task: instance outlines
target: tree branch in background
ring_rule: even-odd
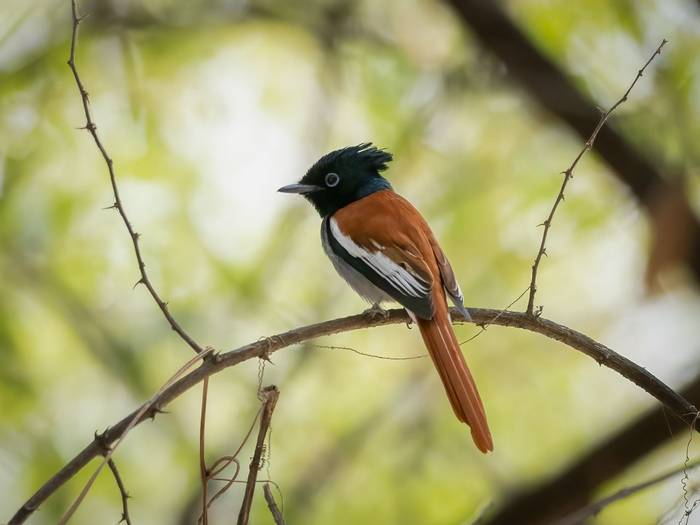
[[[578,163],[587,151],[591,150],[600,131],[616,108],[623,104],[627,99],[632,90],[643,74],[646,69],[656,56],[661,54],[662,49],[668,41],[664,38],[659,46],[638,72],[636,76],[622,97],[615,102],[608,110],[603,113],[588,139],[570,166],[562,173],[563,177],[562,184],[549,214],[542,224],[543,228],[543,232],[539,249],[532,266],[530,288],[527,309],[527,313],[535,316],[534,305],[535,296],[537,289],[536,281],[538,269],[542,258],[546,253],[546,244],[547,236],[551,226],[554,215],[559,205],[564,199],[564,195],[567,184],[573,177],[573,173]],[[541,313],[542,307],[539,307],[537,314]]]
[[[397,324],[406,324],[410,319],[403,309],[387,310],[386,317],[374,318],[367,314],[360,314],[301,327],[254,342],[234,350],[220,354],[212,354],[199,367],[167,387],[160,390],[150,401],[115,424],[103,433],[100,439],[105,443],[110,444],[122,438],[125,432],[145,420],[154,417],[161,409],[205,378],[250,359],[268,356],[277,351],[319,337],[358,329]],[[648,371],[593,339],[574,330],[541,317],[537,318],[521,312],[499,311],[491,309],[469,308],[474,324],[490,323],[501,326],[515,327],[538,333],[563,343],[595,359],[598,363],[616,371],[649,393],[667,407],[672,414],[690,426],[694,421],[697,411],[695,407]],[[94,440],[53,476],[19,509],[9,523],[15,525],[22,523],[52,494],[86,465],[91,460],[100,455],[100,445]],[[453,308],[450,313],[455,321],[461,322],[461,314]],[[700,423],[695,422],[695,428],[700,431]]]
[[[237,523],[239,525],[248,525],[251,505],[257,479],[257,474],[261,466],[261,460],[265,444],[265,440],[271,423],[272,417],[279,395],[279,391],[276,386],[272,385],[265,388],[261,391],[261,395],[263,402],[259,431],[253,456],[249,467],[249,471],[242,504],[240,510]]]
[[[651,452],[666,441],[676,433],[688,429],[688,423],[675,418],[668,418],[661,407],[654,407],[632,421],[579,457],[573,463],[540,484],[512,497],[503,507],[485,521],[485,525],[510,525],[515,522],[521,521],[531,525],[544,525],[569,514],[588,504],[598,487],[622,473],[631,465]],[[700,376],[680,391],[680,395],[694,403],[700,403]]]
[[[685,473],[689,470],[696,468],[700,464],[700,460],[689,464],[685,464],[681,467],[667,472],[641,483],[624,488],[611,495],[593,503],[555,522],[553,525],[576,525],[584,523],[588,519],[597,515],[607,507],[621,500],[636,494],[639,492],[665,481],[672,477]]]

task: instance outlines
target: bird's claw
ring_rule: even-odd
[[[380,319],[385,319],[389,316],[389,312],[381,307],[379,303],[374,303],[372,306],[364,311],[363,314],[373,320]]]

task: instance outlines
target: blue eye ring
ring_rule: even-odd
[[[325,182],[326,186],[330,188],[334,187],[338,185],[340,181],[340,178],[338,174],[333,172],[331,172],[325,175]]]

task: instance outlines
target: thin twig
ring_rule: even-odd
[[[201,517],[203,525],[208,525],[208,483],[209,475],[205,460],[205,437],[206,415],[208,392],[209,378],[203,379],[202,390],[202,396],[200,414],[199,445],[199,459],[200,473],[202,496],[202,512]]]
[[[243,500],[237,521],[238,525],[248,525],[249,517],[258,472],[261,466],[260,462],[265,444],[265,439],[271,423],[273,412],[279,396],[279,391],[276,386],[272,385],[263,389],[262,393],[264,400],[258,436],[254,453],[251,461]]]
[[[600,364],[614,370],[643,389],[668,408],[670,412],[689,425],[693,423],[697,408],[644,368],[589,337],[572,329],[541,317],[536,318],[524,312],[502,312],[491,309],[468,308],[474,324],[490,322],[495,325],[520,328],[540,334],[563,343],[570,347],[587,355]],[[354,330],[409,322],[409,318],[404,309],[388,310],[386,317],[375,317],[365,314],[360,314],[297,328],[275,336],[252,342],[235,350],[213,355],[199,367],[155,395],[150,402],[151,407],[163,408],[205,378],[250,359],[259,358],[318,337]],[[40,487],[17,511],[7,525],[17,525],[22,523],[52,494],[62,486],[94,458],[101,455],[99,444],[94,440]],[[141,409],[126,416],[107,430],[102,438],[109,445],[121,438],[127,429],[141,422],[155,412],[141,413]],[[454,322],[465,322],[459,312],[452,308],[451,313]],[[700,431],[700,423],[696,422],[694,426]]]
[[[314,344],[309,346],[313,348],[333,350],[343,350],[351,352],[361,356],[384,360],[397,361],[402,361],[420,359],[427,357],[427,354],[408,356],[385,356],[363,352],[351,347],[331,345],[324,345]]]
[[[458,343],[461,346],[477,338],[492,324],[505,312],[507,311],[515,304],[530,290],[529,285],[523,292],[508,305],[504,308],[498,312],[498,313],[494,318],[487,322],[480,325],[480,330],[471,336],[467,339]]]
[[[107,463],[107,464],[111,471],[120,492],[122,504],[122,516],[119,523],[123,522],[127,525],[132,525],[128,507],[128,502],[129,496],[114,460],[110,458]]]
[[[597,515],[603,510],[609,506],[619,501],[660,483],[668,479],[700,465],[700,460],[697,461],[669,471],[638,484],[623,488],[611,495],[588,505],[568,515],[557,521],[554,525],[577,525],[586,522],[588,519]]]
[[[658,47],[647,61],[638,72],[636,76],[622,97],[606,111],[602,115],[592,133],[570,166],[562,173],[563,179],[561,186],[548,217],[539,225],[544,227],[539,249],[532,266],[529,298],[526,312],[531,315],[538,316],[541,312],[541,306],[536,313],[534,307],[535,296],[537,289],[536,279],[539,266],[542,258],[546,253],[546,241],[552,222],[555,213],[559,205],[564,199],[564,194],[569,181],[573,178],[573,172],[578,163],[587,151],[591,150],[600,131],[605,124],[612,113],[622,104],[627,100],[630,93],[646,69],[656,56],[661,54],[662,49],[668,41],[664,38]]]
[[[262,410],[262,405],[257,412],[246,434],[236,450],[232,455],[223,456],[216,460],[208,470],[207,477],[207,481],[224,481],[227,483],[213,495],[208,501],[205,508],[208,510],[214,502],[221,496],[237,481],[237,477],[240,471],[240,464],[237,457],[252,434],[253,430]],[[235,466],[235,473],[229,478],[218,478],[217,476],[233,463]],[[204,508],[198,520],[198,524],[203,522]]]
[[[275,500],[270,487],[270,483],[264,483],[263,488],[264,496],[271,514],[272,514],[275,525],[285,525],[284,518]]]
[[[197,353],[203,352],[204,348],[193,339],[179,324],[169,312],[168,305],[160,296],[151,282],[146,271],[146,266],[141,253],[139,242],[140,235],[133,227],[128,217],[121,199],[114,169],[114,163],[100,139],[90,109],[89,95],[80,77],[76,66],[75,55],[77,45],[78,27],[83,18],[79,13],[77,0],[71,0],[72,24],[72,31],[70,53],[68,63],[81,96],[86,122],[82,128],[90,133],[107,166],[114,199],[114,203],[108,208],[117,210],[126,228],[131,239],[140,274],[140,277],[136,284],[144,284],[160,309],[173,330]]]

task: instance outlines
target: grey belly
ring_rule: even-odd
[[[372,283],[358,271],[333,252],[328,241],[326,231],[326,222],[329,218],[325,218],[322,222],[321,231],[321,239],[324,250],[337,272],[353,289],[360,296],[371,304],[377,304],[383,302],[394,302],[395,300],[379,288]]]

